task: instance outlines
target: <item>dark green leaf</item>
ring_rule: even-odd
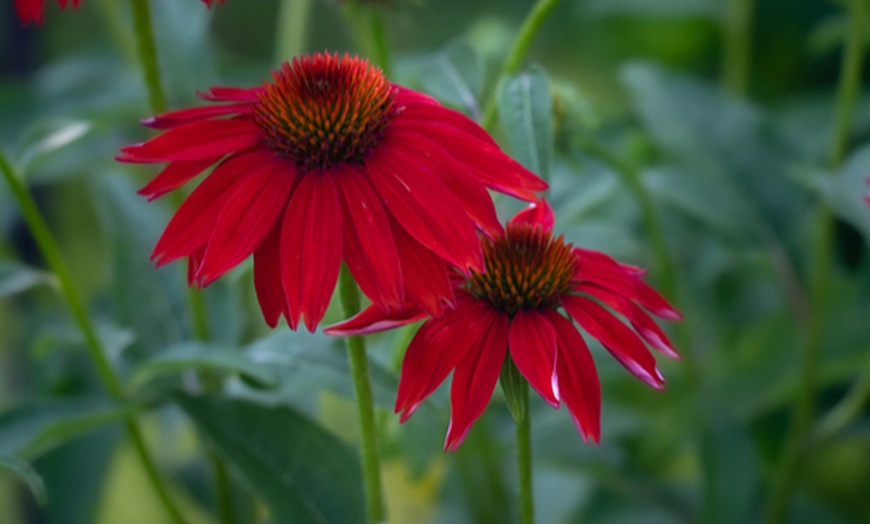
[[[511,149],[516,159],[526,167],[545,179],[549,179],[550,164],[554,146],[553,127],[553,104],[549,78],[544,69],[534,67],[516,75],[509,76],[499,88],[498,99],[498,112]]]
[[[53,279],[51,274],[15,262],[2,260],[0,263],[0,298],[5,297],[19,293],[38,285],[43,284],[52,283]]]
[[[708,409],[708,427],[704,430],[701,441],[701,455],[705,487],[704,492],[703,522],[709,524],[741,522],[748,522],[754,520],[749,513],[752,508],[760,483],[759,462],[752,442],[745,429],[732,420],[723,409]]]
[[[57,445],[76,436],[86,433],[102,426],[122,420],[133,412],[133,407],[121,408],[100,400],[56,400],[23,405],[0,414],[0,454],[13,456],[30,457],[36,456]]]
[[[198,398],[185,396],[178,399],[180,404],[223,457],[238,470],[239,474],[262,498],[269,508],[274,522],[346,523],[350,524],[365,521],[361,471],[355,451],[317,424],[286,406],[270,408],[247,401],[222,398]]]
[[[821,172],[814,173],[814,183],[818,186],[829,205],[836,215],[860,231],[870,243],[870,209],[864,198],[870,191],[868,180],[870,176],[870,146],[864,146],[849,157],[840,171],[833,176],[829,173]]]
[[[464,109],[476,120],[480,118],[480,110],[478,99],[485,80],[485,64],[481,56],[466,44],[453,44],[435,55],[420,72],[423,89],[437,98],[445,104]]]
[[[14,456],[0,454],[0,469],[5,469],[10,471],[17,475],[28,487],[39,504],[43,507],[47,502],[47,495],[44,483],[37,471],[27,462]]]
[[[161,352],[147,359],[139,365],[129,380],[130,388],[138,389],[158,376],[178,374],[186,370],[193,370],[239,374],[245,379],[259,386],[270,387],[277,385],[276,373],[270,366],[252,361],[250,357],[239,351],[196,343],[184,343]]]

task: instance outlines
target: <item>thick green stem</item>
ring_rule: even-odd
[[[522,381],[521,387],[522,391],[521,395],[522,401],[525,405],[524,416],[516,421],[517,458],[519,481],[519,523],[524,524],[534,524],[534,504],[532,470],[531,432],[530,415],[528,407],[529,398],[528,382]]]
[[[351,336],[346,338],[351,372],[353,379],[360,422],[361,438],[361,451],[368,520],[370,524],[377,524],[385,521],[381,482],[377,433],[372,390],[369,376],[368,361],[364,339],[360,336]],[[348,318],[360,311],[360,299],[358,287],[346,266],[342,266],[339,281],[341,303],[345,314]]]
[[[810,286],[812,313],[809,323],[804,352],[800,366],[799,385],[794,398],[792,421],[765,513],[765,523],[772,524],[783,522],[787,513],[788,505],[802,462],[814,415],[817,380],[818,358],[822,349],[824,315],[828,301],[829,278],[833,269],[834,228],[835,224],[831,211],[822,204],[814,251]],[[846,152],[852,121],[860,86],[863,49],[865,39],[867,8],[864,0],[850,0],[849,5],[849,28],[838,87],[834,121],[834,130],[829,159],[833,172],[841,166]]]
[[[282,63],[306,52],[306,46],[308,35],[309,18],[313,0],[282,0],[279,9],[274,61],[278,64]]]
[[[560,0],[538,0],[529,12],[508,55],[500,73],[496,86],[484,106],[482,125],[486,130],[491,130],[497,115],[497,90],[506,77],[519,71],[523,61],[531,44],[544,21],[553,9],[559,4]]]
[[[140,62],[143,72],[144,79],[148,92],[152,110],[156,113],[163,113],[167,107],[166,99],[161,82],[155,42],[153,34],[149,0],[131,0],[134,23],[134,31],[137,43]]]
[[[119,402],[124,400],[124,393],[120,379],[109,361],[101,341],[74,284],[70,273],[55,239],[31,195],[4,155],[0,152],[0,169],[22,211],[22,215],[49,267],[58,279],[62,293],[77,325],[81,332],[87,349],[100,377],[110,396]],[[155,464],[146,447],[139,427],[133,419],[128,419],[125,424],[127,432],[134,444],[135,449],[156,492],[175,523],[184,523],[180,512],[172,501],[158,474]]]
[[[677,300],[679,293],[676,275],[676,267],[670,254],[663,228],[658,217],[651,195],[643,184],[639,170],[621,159],[595,140],[583,139],[582,146],[587,152],[614,169],[628,188],[639,206],[644,227],[651,240],[655,267],[654,274],[658,275],[665,295],[671,300]],[[693,389],[699,384],[700,376],[693,354],[688,346],[689,337],[683,322],[676,324],[677,343],[680,347],[682,360],[689,384]]]
[[[722,68],[722,78],[725,88],[736,95],[745,96],[748,92],[751,51],[751,35],[753,15],[753,0],[727,0],[723,29],[723,38],[724,44]]]

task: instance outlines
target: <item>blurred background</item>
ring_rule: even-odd
[[[859,80],[853,107],[838,92],[845,43],[868,15],[845,0],[563,0],[538,32],[521,73],[533,81],[535,145],[517,139],[517,119],[503,110],[493,134],[507,151],[549,180],[558,229],[571,242],[650,269],[647,279],[684,313],[684,322],[665,326],[684,358],[659,361],[668,389],[657,393],[633,378],[598,346],[592,348],[602,379],[602,443],[585,446],[568,414],[533,397],[532,420],[536,512],[539,523],[870,522],[870,266],[867,256],[870,214],[863,199],[870,167],[870,97]],[[166,521],[119,422],[133,411],[142,423],[147,441],[190,523],[217,522],[209,457],[211,446],[227,456],[237,523],[278,521],[280,497],[263,489],[264,474],[218,421],[227,421],[297,480],[283,491],[306,490],[306,478],[344,478],[338,492],[303,494],[327,506],[359,506],[362,495],[343,471],[354,471],[358,436],[350,382],[340,340],[266,327],[257,308],[247,263],[205,290],[211,339],[194,345],[181,263],[154,270],[149,253],[172,211],[172,198],[149,203],[134,193],[157,168],[119,165],[112,159],[121,146],[150,136],[137,122],[151,113],[137,60],[127,2],[84,0],[77,12],[48,1],[45,24],[22,27],[9,0],[0,9],[0,149],[27,182],[58,241],[131,401],[128,406],[109,403],[59,291],[6,185],[0,185],[0,523],[153,523]],[[258,85],[278,63],[300,52],[324,50],[367,53],[366,16],[378,16],[386,32],[392,80],[422,91],[478,120],[496,89],[500,68],[532,3],[524,0],[393,0],[377,7],[349,7],[339,0],[230,0],[209,10],[195,0],[151,1],[163,81],[172,109],[196,104],[195,92],[216,85]],[[504,523],[516,520],[513,422],[500,391],[456,454],[441,451],[449,417],[447,387],[440,388],[404,426],[391,413],[402,352],[412,332],[407,329],[374,337],[370,341],[390,523]],[[499,197],[500,217],[507,219],[521,204]],[[209,369],[210,386],[190,369]],[[863,65],[864,42],[858,39],[857,63]],[[332,306],[326,324],[342,317]]]

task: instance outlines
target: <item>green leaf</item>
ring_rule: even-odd
[[[483,87],[486,73],[484,60],[475,50],[466,44],[457,43],[449,46],[444,50],[438,53],[422,68],[420,75],[423,89],[446,104],[466,110],[473,119],[478,120],[481,114],[478,98]]]
[[[870,191],[868,180],[870,176],[870,146],[864,146],[853,153],[847,160],[839,172],[833,174],[822,172],[814,173],[813,182],[818,188],[836,215],[856,228],[864,235],[866,241],[870,242],[870,209],[864,198]]]
[[[0,298],[10,296],[27,290],[38,285],[53,283],[53,278],[51,274],[12,261],[0,260]]]
[[[129,383],[131,388],[138,389],[158,376],[178,374],[189,369],[242,375],[243,379],[262,387],[273,387],[278,384],[276,374],[270,366],[252,361],[250,357],[240,351],[197,343],[184,343],[157,354],[141,363],[131,376]]]
[[[67,440],[108,424],[123,420],[133,412],[134,408],[114,406],[102,400],[79,399],[45,401],[19,406],[0,414],[0,455],[6,455],[24,457],[34,457]]]
[[[704,485],[703,523],[710,524],[752,521],[750,513],[760,486],[759,462],[751,439],[746,430],[725,413],[723,409],[707,409],[710,427],[705,428],[701,440],[701,454]]]
[[[54,119],[37,122],[24,131],[19,148],[18,161],[21,172],[25,171],[27,166],[39,157],[50,154],[67,146],[85,136],[91,129],[91,123],[81,120],[63,118],[65,119]]]
[[[236,468],[242,477],[262,498],[269,508],[274,522],[347,523],[365,522],[361,472],[355,451],[317,424],[287,406],[269,408],[247,401],[213,397],[205,398],[181,396],[179,403],[223,458]]]
[[[544,70],[534,66],[530,70],[508,77],[500,87],[498,95],[498,112],[511,149],[516,159],[526,167],[545,179],[549,179],[550,164],[554,146],[553,121],[553,104],[549,78]]]
[[[592,16],[623,16],[627,15],[642,16],[669,16],[673,17],[698,16],[704,16],[714,19],[720,18],[721,9],[721,3],[716,0],[659,0],[652,2],[645,0],[589,0],[582,5]]]
[[[0,469],[5,469],[17,475],[28,487],[34,496],[40,506],[45,506],[47,502],[47,495],[44,483],[38,472],[27,462],[14,456],[0,454]]]

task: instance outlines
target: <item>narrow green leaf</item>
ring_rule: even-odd
[[[132,389],[138,389],[156,377],[177,374],[187,370],[196,370],[218,372],[241,375],[246,380],[263,387],[272,387],[278,384],[276,374],[270,366],[254,362],[250,357],[240,351],[197,343],[184,343],[159,353],[141,363],[131,376],[129,384]]]
[[[5,469],[10,471],[17,475],[28,487],[34,496],[40,506],[45,506],[47,502],[47,495],[44,483],[38,472],[27,462],[19,458],[12,456],[0,454],[0,469]]]
[[[22,405],[0,414],[0,455],[18,456],[27,458],[37,456],[67,440],[105,425],[122,420],[136,409],[132,406],[124,407],[114,406],[102,400],[78,399],[44,401],[26,405]]]
[[[247,401],[215,397],[207,398],[180,396],[179,403],[223,458],[236,468],[241,476],[262,498],[270,510],[273,522],[340,523],[352,524],[365,521],[361,471],[355,451],[313,421],[286,406],[270,408]]]
[[[420,73],[423,89],[448,105],[464,109],[476,120],[480,118],[481,111],[478,100],[485,78],[485,63],[482,57],[472,48],[465,44],[457,43],[449,46],[444,50],[436,54]]]
[[[46,272],[35,269],[15,262],[2,260],[0,263],[0,298],[2,298],[22,292],[41,284],[45,284],[53,282],[52,275]]]
[[[19,148],[18,162],[22,166],[20,171],[25,171],[26,166],[39,157],[52,153],[67,146],[85,136],[91,130],[91,124],[83,120],[69,119],[54,119],[37,122],[25,131]]]
[[[534,67],[527,71],[508,77],[500,87],[498,97],[498,112],[512,151],[516,159],[526,167],[545,179],[549,179],[550,164],[554,146],[553,119],[553,103],[549,77],[543,69]]]

